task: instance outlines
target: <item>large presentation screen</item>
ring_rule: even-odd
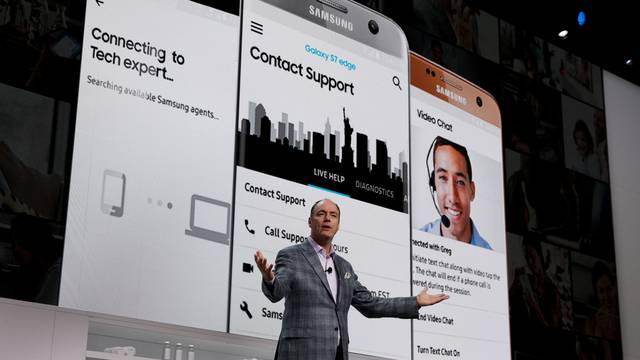
[[[421,82],[429,88],[412,86],[411,94],[412,248],[412,277],[414,294],[425,287],[436,293],[445,291],[451,298],[435,306],[422,308],[419,317],[413,324],[413,359],[457,358],[462,359],[510,359],[509,322],[504,204],[501,133],[499,117],[488,121],[472,114],[466,108],[481,109],[482,101],[458,95],[458,90],[471,85],[439,68],[425,69],[422,63],[412,58],[412,83],[416,84],[421,75],[429,78]],[[488,107],[490,96],[485,96],[484,108]]]
[[[378,297],[410,296],[408,185],[409,122],[408,117],[407,56],[392,56],[327,28],[333,24],[315,23],[261,1],[246,1],[243,13],[238,121],[233,255],[230,306],[230,332],[277,340],[282,322],[284,301],[273,304],[261,293],[261,274],[253,265],[255,252],[260,249],[272,264],[279,249],[303,242],[309,234],[308,220],[311,207],[318,199],[331,198],[341,209],[340,229],[333,241],[335,251],[352,264],[360,282]],[[410,358],[410,321],[395,319],[366,319],[353,308],[349,313],[350,351],[402,359]],[[323,4],[317,3],[305,11],[324,10]]]
[[[237,74],[238,16],[191,1],[109,0],[87,2],[66,234],[59,304],[66,307],[222,331],[226,331],[227,317],[233,174],[235,114]]]

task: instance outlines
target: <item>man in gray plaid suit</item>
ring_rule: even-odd
[[[419,307],[435,304],[449,297],[444,294],[430,295],[425,288],[417,297],[378,298],[373,296],[358,280],[350,263],[333,252],[332,241],[339,227],[340,209],[332,200],[324,199],[313,204],[308,222],[310,229],[310,237],[304,243],[287,247],[277,254],[275,270],[259,250],[255,255],[255,261],[263,276],[262,291],[270,301],[276,302],[285,297],[285,307],[281,331],[275,358],[281,360],[297,359],[310,360],[347,360],[349,337],[347,325],[347,314],[351,304],[366,317],[384,317],[417,318]]]

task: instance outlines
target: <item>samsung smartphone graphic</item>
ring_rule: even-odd
[[[101,209],[103,213],[116,217],[122,217],[124,209],[126,178],[125,174],[113,170],[107,169],[103,172],[103,177]]]
[[[436,306],[421,309],[419,319],[413,323],[413,359],[457,358],[464,359],[510,359],[509,320],[503,180],[501,129],[501,120],[498,105],[490,94],[455,74],[417,55],[411,54],[411,112],[412,268],[413,290],[415,294],[425,286],[434,292],[444,292],[450,295],[450,299]]]
[[[233,189],[234,144],[239,18],[235,15],[188,0],[110,0],[103,3],[87,2],[75,136],[60,297],[60,306],[221,331],[227,328],[232,193]]]
[[[261,274],[242,271],[244,263],[253,263],[253,254],[259,249],[273,262],[278,251],[287,246],[303,242],[309,234],[308,217],[313,202],[328,197],[339,205],[341,212],[340,230],[334,239],[334,248],[338,254],[351,262],[361,282],[378,296],[410,296],[408,260],[410,256],[408,200],[408,53],[405,37],[394,23],[370,10],[350,1],[246,0],[242,8],[237,147],[236,182],[230,320],[230,332],[275,339],[279,336],[285,301],[273,304],[261,293]],[[366,319],[353,308],[349,313],[350,351],[394,358],[410,358],[410,321],[395,319]]]

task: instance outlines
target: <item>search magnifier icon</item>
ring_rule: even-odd
[[[393,84],[399,88],[401,91],[402,89],[400,84],[400,80],[398,76],[393,76],[392,80]]]

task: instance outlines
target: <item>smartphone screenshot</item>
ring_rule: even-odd
[[[390,22],[380,22],[379,34],[375,36],[367,29],[370,17],[357,19],[355,10],[346,13],[316,1],[244,1],[241,42],[238,121],[236,136],[237,151],[234,228],[230,313],[230,332],[277,340],[282,322],[284,301],[273,304],[261,293],[261,272],[252,269],[254,252],[261,250],[272,264],[279,249],[303,242],[309,234],[308,220],[312,206],[318,199],[329,198],[341,208],[340,228],[333,242],[335,251],[352,264],[360,282],[376,295],[385,297],[410,296],[409,237],[408,169],[409,133],[408,110],[408,57],[404,37]],[[350,351],[394,358],[410,358],[410,321],[397,319],[366,319],[353,307],[349,313]],[[344,6],[363,11],[356,3],[344,2]]]
[[[468,359],[510,359],[510,345],[503,174],[500,112],[497,104],[491,95],[457,75],[419,56],[411,54],[411,97],[412,247],[412,278],[414,294],[425,287],[436,293],[443,292],[451,295],[448,300],[435,306],[421,308],[419,319],[413,321],[413,359],[453,358]]]
[[[66,307],[226,332],[227,323],[234,143],[239,18],[235,15],[191,0],[87,1],[67,224],[59,304]]]

